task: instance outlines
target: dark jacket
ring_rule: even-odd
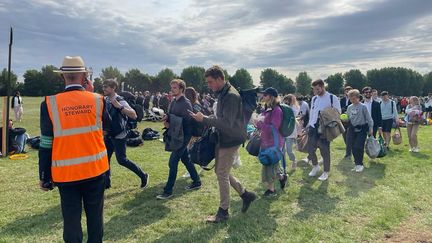
[[[246,126],[243,120],[243,115],[241,98],[237,90],[233,87],[227,82],[224,86],[220,91],[216,92],[217,96],[217,108],[216,113],[217,119],[215,116],[205,117],[203,121],[205,125],[216,127],[219,137],[218,143],[220,147],[225,148],[236,146],[241,144],[245,142],[247,137]]]
[[[348,97],[344,96],[344,97],[340,99],[340,104],[342,113],[346,113],[348,106],[351,105],[351,102]],[[348,100],[348,104],[347,102]]]
[[[189,114],[189,111],[192,111],[193,109],[190,101],[183,95],[177,100],[173,100],[170,105],[169,108],[169,114],[171,114],[179,117],[183,119],[182,124],[183,122],[183,132],[185,136],[190,136],[192,133],[192,118]],[[169,119],[168,122],[170,122]]]
[[[52,151],[52,148],[44,148],[43,146],[38,150],[39,156],[39,176],[40,180],[46,183],[50,182],[52,180],[51,175]],[[54,138],[53,129],[53,125],[51,119],[50,119],[46,102],[45,103],[45,99],[41,104],[40,109],[40,123],[41,137],[47,137]],[[106,131],[108,130],[107,126],[109,122],[109,117],[107,113],[105,107],[103,110],[103,120],[102,122],[103,130]],[[58,183],[56,184],[60,186],[65,185],[77,184],[79,183],[95,179],[97,178],[92,178],[76,182]],[[84,88],[75,86],[76,87],[71,87],[65,90],[64,92],[79,90],[85,91]],[[105,105],[105,99],[103,103]]]
[[[374,124],[374,127],[382,127],[382,119],[381,108],[380,103],[374,100],[373,100],[371,108],[371,116],[373,120]],[[363,102],[364,104],[364,101]]]

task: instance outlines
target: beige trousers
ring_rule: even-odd
[[[412,124],[408,123],[407,126],[407,130],[409,141],[410,147],[412,148],[416,148],[418,146],[418,142],[417,135],[419,128],[419,124]]]
[[[241,195],[246,191],[238,180],[238,179],[231,175],[231,171],[232,167],[240,146],[233,146],[235,147],[223,148],[217,147],[215,155],[215,171],[217,178],[219,187],[220,197],[220,207],[225,210],[229,208],[230,204],[230,186],[236,190],[239,195]]]

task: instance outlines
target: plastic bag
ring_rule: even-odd
[[[373,159],[377,158],[381,150],[381,148],[380,144],[377,139],[376,139],[372,136],[371,136],[367,138],[365,146],[365,150],[367,155],[372,159]]]

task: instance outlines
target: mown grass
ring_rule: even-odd
[[[432,152],[430,146],[432,131],[431,127],[422,127],[419,131],[421,154],[409,154],[405,135],[403,145],[394,146],[385,158],[367,161],[365,172],[358,174],[351,172],[354,163],[342,159],[344,152],[343,142],[340,137],[332,145],[332,165],[330,180],[323,183],[307,176],[310,167],[302,163],[296,172],[290,172],[289,184],[284,193],[279,191],[277,198],[271,200],[259,198],[245,215],[240,212],[241,200],[232,190],[231,220],[225,224],[211,225],[204,223],[205,216],[215,212],[218,206],[218,190],[214,172],[202,173],[203,189],[187,193],[183,188],[190,182],[180,177],[186,170],[180,164],[174,199],[167,201],[156,201],[155,196],[162,191],[168,172],[168,153],[163,150],[162,143],[158,141],[144,142],[144,147],[128,148],[128,156],[150,174],[150,186],[144,190],[138,189],[139,179],[133,173],[118,165],[113,158],[112,169],[112,188],[106,192],[104,220],[105,221],[105,242],[375,242],[383,240],[389,233],[397,231],[401,225],[416,222],[415,228],[432,230],[432,165],[431,160]],[[0,159],[0,242],[62,242],[62,221],[57,189],[45,193],[38,189],[38,165],[37,151],[29,149],[29,159],[17,161]],[[233,172],[247,188],[261,195],[264,191],[260,181],[260,164],[241,148],[242,166]],[[32,136],[39,134],[39,105],[42,98],[25,98],[24,121],[15,125],[25,127]],[[142,122],[139,130],[146,127],[161,128],[159,123]],[[85,216],[83,216],[83,227],[85,232]],[[297,153],[299,159],[306,155]]]

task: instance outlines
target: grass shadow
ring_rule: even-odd
[[[334,210],[341,199],[337,197],[332,197],[328,195],[328,188],[329,182],[327,181],[316,183],[321,183],[317,189],[312,188],[312,185],[311,180],[304,180],[299,192],[298,201],[298,205],[302,210],[293,216],[300,220],[305,220],[316,214],[327,214]],[[314,178],[312,182],[316,182],[316,178]],[[308,176],[306,170],[306,176]]]
[[[355,166],[353,161],[345,160],[341,160],[337,166],[338,170],[347,178],[343,181],[337,183],[341,186],[344,186],[348,189],[345,194],[351,197],[358,197],[360,194],[369,190],[376,186],[376,181],[382,179],[385,175],[386,164],[378,163],[372,160],[369,161],[369,167],[365,162],[365,168],[363,172],[359,173],[350,170]]]
[[[60,205],[56,205],[47,209],[42,213],[32,215],[19,218],[8,224],[0,228],[0,235],[5,236],[12,236],[15,238],[32,236],[36,237],[46,235],[53,231],[53,228],[61,227],[63,221],[62,219]]]
[[[248,212],[244,214],[240,212],[242,201],[237,201],[232,204],[231,211],[231,217],[227,222],[218,224],[210,224],[203,221],[199,223],[206,225],[201,228],[197,227],[193,229],[191,228],[180,231],[174,231],[166,234],[154,242],[213,242],[216,235],[220,237],[219,231],[226,229],[226,235],[222,236],[224,240],[218,240],[218,242],[254,242],[270,238],[277,229],[277,224],[275,219],[275,215],[271,215],[270,208],[271,204],[276,198],[272,199],[257,199],[251,206]]]
[[[161,183],[154,186],[136,193],[132,199],[122,204],[121,208],[128,213],[113,216],[106,224],[105,222],[104,231],[106,232],[103,239],[116,241],[127,238],[130,235],[137,229],[141,227],[150,225],[162,219],[167,215],[168,215],[171,209],[164,205],[168,200],[157,200],[155,196],[162,192],[165,185],[165,183]],[[175,191],[171,200],[182,196],[188,192],[184,190],[177,190],[177,192]],[[186,180],[178,180],[175,184],[179,187],[187,185]]]

